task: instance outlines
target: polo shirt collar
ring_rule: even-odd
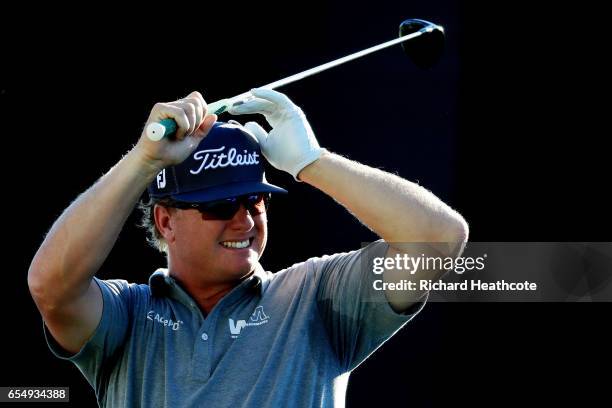
[[[189,294],[185,291],[169,273],[168,268],[159,268],[149,277],[149,285],[151,293],[154,297],[167,297],[172,298],[184,304],[189,305],[193,304],[193,300]],[[248,293],[261,295],[267,286],[269,279],[269,275],[263,268],[260,263],[257,263],[254,272],[247,278],[235,287],[220,300],[224,303],[233,302],[241,298]]]

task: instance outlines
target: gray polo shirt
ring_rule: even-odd
[[[123,280],[95,280],[102,290],[104,306],[101,320],[92,337],[76,355],[68,355],[45,329],[48,345],[56,356],[72,361],[80,370],[94,389],[100,405],[104,407],[321,407],[344,406],[349,373],[422,309],[423,303],[413,309],[412,314],[400,315],[391,310],[383,292],[373,289],[372,281],[381,277],[372,273],[372,258],[386,254],[388,244],[378,241],[361,250],[310,259],[273,274],[258,266],[253,274],[221,299],[206,317],[191,298],[163,268],[152,274],[148,285],[130,284]]]

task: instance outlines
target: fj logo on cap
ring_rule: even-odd
[[[166,185],[166,180],[165,169],[163,169],[157,176],[157,186],[159,189],[163,189]]]
[[[259,154],[254,150],[251,154],[246,150],[242,151],[245,153],[238,153],[236,148],[230,148],[227,153],[224,154],[225,146],[219,147],[221,148],[202,150],[197,152],[193,155],[194,160],[201,161],[200,167],[196,170],[190,170],[190,173],[195,175],[200,173],[203,170],[230,167],[254,165],[259,164]]]

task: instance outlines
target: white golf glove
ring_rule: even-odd
[[[323,151],[318,142],[302,110],[297,106],[285,95],[276,91],[261,88],[249,91],[255,98],[247,101],[243,104],[231,107],[228,112],[235,115],[260,113],[265,117],[268,123],[272,126],[272,130],[268,133],[256,122],[248,122],[243,126],[256,137],[259,142],[264,157],[276,168],[290,173],[299,182],[298,174],[305,167],[319,158]]]

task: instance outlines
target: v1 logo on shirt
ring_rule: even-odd
[[[232,338],[237,338],[240,333],[242,329],[242,328],[246,326],[246,321],[244,320],[239,320],[235,323],[233,319],[229,318],[229,325],[230,331]]]
[[[270,317],[266,315],[264,311],[263,306],[257,306],[251,315],[248,322],[244,320],[239,320],[235,321],[231,318],[228,319],[229,328],[231,337],[235,339],[239,336],[243,328],[249,326],[258,326],[266,323],[269,321]]]

